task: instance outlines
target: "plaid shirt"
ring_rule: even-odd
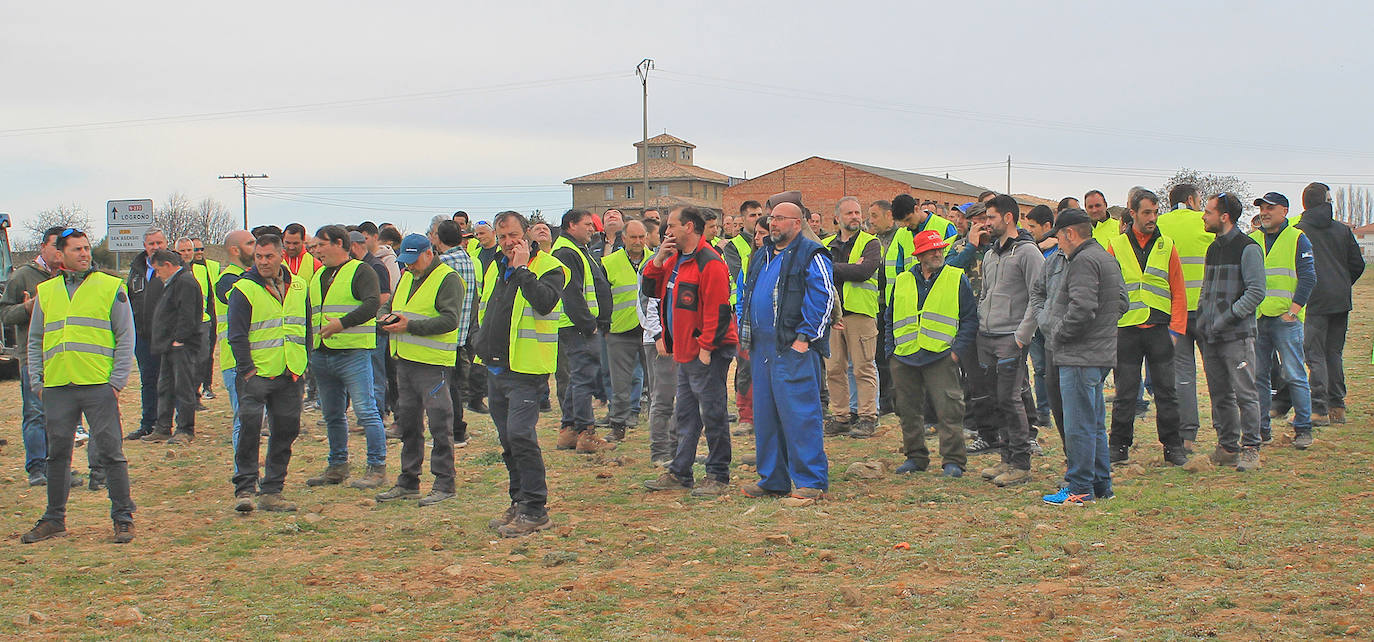
[[[456,247],[442,253],[439,258],[457,273],[464,283],[464,298],[459,317],[457,342],[459,346],[466,346],[469,334],[473,311],[476,307],[475,303],[481,288],[481,283],[475,271],[471,258],[463,248]]]

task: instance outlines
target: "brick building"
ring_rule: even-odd
[[[674,202],[720,208],[730,181],[728,176],[693,164],[695,145],[665,133],[648,139],[649,207],[662,207]],[[635,163],[565,180],[573,189],[573,207],[599,213],[611,207],[628,214],[642,215],[643,203],[643,177],[644,141],[634,143],[637,153]]]
[[[746,200],[765,201],[770,195],[789,190],[800,190],[807,208],[827,215],[833,214],[836,203],[844,196],[856,196],[865,208],[875,200],[890,200],[900,193],[910,193],[919,203],[928,200],[937,202],[942,215],[952,206],[976,200],[978,195],[989,189],[957,180],[813,156],[749,180],[740,182],[725,190],[723,208],[728,212],[738,211],[739,205]],[[1054,206],[1056,202],[1023,194],[1015,194],[1023,214],[1039,203]]]

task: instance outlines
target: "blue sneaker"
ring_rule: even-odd
[[[909,474],[923,472],[926,470],[926,466],[913,459],[908,459],[895,470],[895,474]]]
[[[962,477],[964,471],[957,464],[949,463],[943,464],[943,470],[942,475],[946,477],[957,478]]]
[[[1093,501],[1093,497],[1089,494],[1075,494],[1064,488],[1051,495],[1045,495],[1041,498],[1045,503],[1060,506],[1082,506]]]

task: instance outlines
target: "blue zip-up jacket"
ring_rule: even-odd
[[[737,300],[737,318],[741,320],[741,344],[752,350],[751,343],[753,326],[750,308],[756,285],[769,286],[759,280],[765,267],[779,262],[776,281],[771,285],[775,341],[778,351],[787,348],[796,339],[803,338],[824,357],[829,357],[829,338],[831,318],[837,296],[833,283],[833,269],[830,254],[821,244],[800,235],[779,252],[772,242],[768,241],[756,251],[751,259],[748,273],[740,285]]]

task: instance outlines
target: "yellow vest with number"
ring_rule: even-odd
[[[305,345],[306,325],[306,289],[298,278],[293,278],[284,299],[280,301],[263,286],[251,280],[240,278],[233,287],[246,297],[252,310],[248,334],[251,356],[257,375],[268,378],[277,377],[287,370],[298,376],[304,373],[307,365],[307,354]]]
[[[414,274],[408,270],[401,276],[392,301],[392,312],[413,321],[432,319],[438,316],[436,300],[440,287],[446,275],[457,273],[440,260],[417,289],[413,287]],[[392,334],[390,340],[390,351],[392,356],[413,362],[441,366],[454,366],[456,362],[458,331],[456,327],[452,330],[438,335],[415,335],[408,332]]]
[[[1119,234],[1111,240],[1111,248],[1120,266],[1129,303],[1128,311],[1119,318],[1118,327],[1130,327],[1145,323],[1149,317],[1151,308],[1170,314],[1172,310],[1172,302],[1168,276],[1168,268],[1174,244],[1169,237],[1161,235],[1155,242],[1147,258],[1144,270],[1140,268],[1133,245],[1127,234]]]
[[[561,235],[553,244],[551,251],[566,248],[573,250],[577,255],[582,265],[583,278],[582,291],[591,315],[595,317],[599,316],[599,307],[596,295],[594,281],[590,263],[587,255],[568,239],[566,235]],[[559,327],[570,327],[574,324],[564,311],[559,318]]]
[[[895,280],[891,302],[892,312],[892,328],[895,346],[894,354],[901,356],[913,354],[920,350],[938,353],[950,349],[958,329],[959,317],[959,284],[965,271],[945,265],[935,280],[923,301],[918,305],[918,294],[915,275],[909,270],[903,271]]]
[[[233,369],[237,366],[231,349],[227,341],[228,316],[227,311],[227,299],[221,300],[216,296],[216,308],[217,312],[216,319],[217,341],[219,345],[220,357],[219,366],[221,371]],[[227,275],[241,276],[244,272],[243,268],[233,263],[228,263],[219,275],[221,279]],[[294,278],[293,283],[298,282]]]
[[[876,318],[878,313],[879,289],[877,271],[868,280],[861,282],[843,282],[842,295],[844,312],[861,314]],[[864,231],[859,231],[850,251],[847,263],[856,264],[862,262],[862,255],[869,242],[878,242],[877,237]],[[836,236],[833,235],[822,240],[822,245],[828,249]]]
[[[511,371],[526,374],[550,374],[556,372],[558,332],[562,304],[560,300],[548,314],[540,315],[517,288],[514,299],[510,326],[508,367]],[[562,269],[566,280],[570,273],[560,260],[548,253],[540,252],[531,257],[527,268],[537,279],[552,270]],[[487,268],[482,283],[482,301],[488,301],[500,276],[498,261],[493,260]],[[479,325],[483,323],[487,305],[479,307]]]
[[[64,386],[69,384],[84,385],[109,384],[113,368],[116,343],[111,321],[111,309],[119,292],[124,291],[123,280],[97,271],[90,273],[69,298],[64,277],[58,276],[42,282],[36,290],[43,314],[43,384],[45,388]]]
[[[362,303],[353,296],[352,283],[355,273],[361,267],[372,268],[355,259],[350,259],[337,270],[328,292],[322,295],[322,280],[323,270],[315,273],[309,283],[309,299],[311,307],[312,342],[314,349],[323,346],[333,349],[372,349],[376,347],[375,318],[358,325],[346,328],[327,339],[321,339],[320,332],[330,319],[341,318]],[[303,258],[301,272],[306,272],[305,262]]]
[[[205,264],[191,263],[193,276],[200,286],[202,299],[205,303],[203,310],[202,322],[210,321],[214,305],[212,301],[214,297],[210,296],[214,286],[212,276],[217,277],[220,273],[220,267],[218,262],[206,259]]]
[[[1206,231],[1201,212],[1182,207],[1160,215],[1157,224],[1162,234],[1173,241],[1178,252],[1184,275],[1188,305],[1188,310],[1192,312],[1197,310],[1204,273],[1206,252],[1216,237],[1214,233]]]
[[[611,289],[613,307],[610,332],[615,333],[627,332],[639,327],[639,322],[637,308],[639,285],[638,281],[639,271],[633,266],[625,249],[623,248],[612,253],[602,260]]]
[[[1264,230],[1256,230],[1250,234],[1251,238],[1258,242],[1264,255],[1266,282],[1266,296],[1257,309],[1257,317],[1277,317],[1289,312],[1298,283],[1296,267],[1297,241],[1302,232],[1292,225],[1286,225],[1269,249],[1265,250]],[[1299,314],[1305,321],[1305,307]]]

